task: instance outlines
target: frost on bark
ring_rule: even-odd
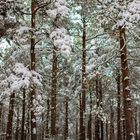
[[[127,57],[127,52],[126,41],[125,28],[123,27],[119,27],[119,32],[120,46],[120,50],[121,64],[122,80],[123,95],[124,105],[124,113],[125,117],[126,133],[126,138],[127,140],[131,140],[132,139],[134,134],[133,121],[133,117],[131,101],[130,92],[130,86],[129,73]],[[126,78],[127,77],[129,78]]]

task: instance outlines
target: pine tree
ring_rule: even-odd
[[[124,105],[124,110],[126,126],[126,138],[127,140],[131,140],[132,139],[134,135],[133,124],[133,117],[131,101],[130,88],[129,71],[128,65],[127,54],[126,40],[125,29],[124,27],[119,27],[119,31],[120,45],[120,50],[121,60],[121,64],[122,80],[123,95]]]
[[[36,123],[35,109],[33,103],[33,102],[35,99],[35,93],[36,95],[35,91],[35,87],[33,87],[31,93],[30,92],[31,109],[30,107],[31,115],[31,140],[35,140],[37,139],[37,135],[36,132],[37,134],[36,130],[37,132]],[[31,46],[30,50],[31,56],[31,70],[35,71],[35,65],[36,61],[35,54],[35,43],[36,45],[35,41],[34,34],[32,34],[31,38],[30,42],[31,40]],[[31,28],[34,29],[35,29],[36,19],[36,15],[35,11],[36,7],[36,2],[37,1],[33,0],[31,2]]]

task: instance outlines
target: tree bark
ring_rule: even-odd
[[[2,113],[3,105],[4,104],[0,103],[0,131],[2,134]]]
[[[108,140],[108,120],[106,123],[106,140]]]
[[[30,130],[30,101],[28,100],[27,113],[27,118],[26,131],[26,139],[29,140],[31,139]]]
[[[86,106],[86,81],[87,83],[86,78],[86,26],[85,19],[83,19],[83,29],[82,44],[82,87],[81,98],[81,102],[80,106],[81,104],[80,111],[80,126],[79,130],[80,128],[79,135],[79,139],[81,140],[85,140],[86,136],[85,138],[86,134],[85,136],[85,129],[84,118],[84,114]]]
[[[137,116],[137,107],[135,107],[135,140],[138,140],[138,135],[137,130],[138,132],[137,123],[138,125]]]
[[[23,93],[22,106],[22,118],[21,131],[21,140],[25,140],[25,134],[24,136],[25,132],[24,130],[25,120],[25,104],[26,106],[25,99],[26,95],[25,94],[25,89],[23,89]]]
[[[12,93],[10,96],[9,108],[8,119],[7,125],[6,136],[6,140],[11,140],[12,138],[12,131],[13,119],[14,109],[14,105],[15,93]]]
[[[88,120],[87,135],[88,140],[92,140],[92,114],[90,112]]]
[[[36,120],[35,111],[34,107],[33,102],[35,99],[35,95],[36,95],[35,91],[35,87],[33,86],[30,97],[31,105],[31,140],[36,140],[37,138],[36,130],[37,132],[36,125]],[[36,64],[35,60],[36,62],[35,57],[35,42],[34,33],[32,33],[31,38],[31,46],[30,50],[31,56],[31,70],[35,71],[35,62]],[[35,19],[36,15],[35,14],[36,4],[36,0],[31,0],[31,28],[34,29],[35,29]]]
[[[95,140],[100,140],[100,120],[98,116],[98,113],[95,118]],[[97,74],[96,76],[96,100],[97,108],[98,110],[100,106],[99,99],[99,78]]]
[[[129,71],[128,67],[127,54],[126,40],[125,29],[124,27],[119,27],[119,31],[120,45],[120,50],[121,60],[121,64],[122,80],[123,95],[124,105],[124,112],[126,124],[125,123],[126,127],[126,138],[127,140],[131,140],[134,136],[133,120],[132,107],[131,103],[130,88]]]
[[[99,101],[101,109],[102,109],[102,97],[103,99],[102,95],[103,97],[102,93],[103,95],[102,90],[102,79],[100,79],[99,82],[99,92],[100,94],[99,97],[100,95],[99,99],[100,97]],[[102,120],[100,118],[100,125],[101,129],[100,127],[101,135],[101,140],[105,139],[104,138],[104,125]]]
[[[47,103],[47,109],[46,122],[45,134],[45,138],[49,138],[49,122],[50,108],[50,100],[48,98]]]
[[[54,46],[53,51],[53,55],[52,70],[52,78],[51,93],[51,135],[54,137],[56,134],[56,94],[57,90],[56,92],[57,88],[57,60],[56,49]]]
[[[65,122],[64,135],[64,140],[67,140],[68,136],[68,97],[66,97],[65,100],[65,116],[66,114],[65,118]]]
[[[88,120],[87,133],[87,138],[90,140],[92,140],[92,93],[90,91],[90,112]]]
[[[120,83],[121,81],[120,72],[118,69],[117,76],[117,140],[122,140],[122,136],[121,123],[121,88],[119,87],[121,87]]]
[[[122,118],[123,130],[123,140],[126,140],[126,126],[124,125],[126,125],[124,116],[122,117],[123,119]]]
[[[15,140],[19,140],[19,120],[20,122],[19,117],[19,106],[17,109],[17,115],[16,128],[15,136]]]
[[[110,107],[110,113],[111,111],[110,116],[110,140],[113,140],[114,138],[114,115],[113,104],[111,104]]]
[[[76,138],[75,136],[76,140],[78,140],[78,120],[76,118]]]
[[[139,106],[138,116],[139,120],[138,125],[139,123],[138,127],[139,125],[138,131],[139,129],[139,139],[140,137],[140,108]]]

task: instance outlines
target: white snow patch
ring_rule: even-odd
[[[36,128],[33,128],[33,134],[36,134]]]

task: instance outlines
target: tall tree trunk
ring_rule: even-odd
[[[138,125],[137,116],[137,107],[135,107],[135,140],[138,140],[138,135],[137,130],[138,132],[137,125],[138,127],[137,123]]]
[[[106,140],[108,140],[108,120],[106,123]]]
[[[36,128],[36,120],[35,111],[33,103],[33,100],[35,100],[35,95],[36,95],[35,91],[35,87],[33,87],[31,93],[30,97],[31,103],[31,140],[35,140],[37,139]],[[31,70],[35,71],[35,62],[36,64],[35,55],[35,42],[34,33],[32,33],[31,38],[31,46],[30,50],[31,56]],[[36,0],[31,0],[31,28],[34,29],[35,29],[35,18],[36,14],[35,16],[36,12],[35,14],[36,4]]]
[[[21,140],[25,140],[25,134],[24,136],[25,132],[24,130],[25,120],[25,104],[26,106],[25,99],[26,96],[25,93],[26,92],[25,89],[23,89],[23,93],[22,106],[22,118],[21,131]]]
[[[92,140],[92,114],[90,112],[88,120],[87,132],[87,136],[88,140]]]
[[[68,97],[66,97],[65,100],[65,116],[66,114],[65,118],[65,122],[64,135],[64,140],[67,140],[68,136]]]
[[[12,138],[12,131],[13,119],[14,109],[14,105],[15,93],[12,93],[10,96],[9,108],[8,119],[7,125],[6,136],[6,140],[11,140]]]
[[[53,51],[53,55],[52,70],[52,78],[51,93],[51,135],[54,136],[56,135],[56,94],[57,90],[56,92],[57,88],[57,60],[56,49],[54,46]]]
[[[80,118],[79,123],[79,140],[82,140],[82,136],[83,128],[83,116],[82,103],[82,96],[80,92],[79,98],[80,112],[80,116],[79,120]]]
[[[111,111],[110,118],[110,140],[113,140],[114,138],[114,115],[113,104],[111,104],[110,107],[110,113]]]
[[[4,104],[0,103],[0,131],[2,134],[2,113],[3,105]]]
[[[100,79],[99,82],[99,92],[100,94],[99,101],[101,109],[102,109],[102,79]],[[101,140],[105,139],[104,138],[104,125],[102,120],[100,118],[100,125],[101,129],[100,127],[101,135]]]
[[[78,120],[76,118],[76,138],[75,136],[76,140],[78,140]]]
[[[122,118],[123,130],[122,133],[123,131],[123,140],[126,140],[126,127],[125,118],[123,114],[123,118],[122,116],[123,120]]]
[[[140,137],[140,108],[139,106],[138,116],[139,120],[138,124],[139,128],[138,127],[139,133],[139,139]]]
[[[90,112],[88,120],[87,133],[87,138],[90,140],[92,140],[92,93],[90,91]]]
[[[40,133],[41,137],[40,135],[40,140],[44,140],[44,138],[45,134],[44,136],[45,125],[43,124],[41,126]],[[41,116],[42,116],[42,122],[44,122],[45,119],[44,118],[45,114],[43,112]]]
[[[120,83],[121,81],[120,72],[118,69],[117,76],[117,80],[116,78],[117,82],[117,140],[122,140],[122,136],[121,123],[121,91],[120,87],[121,87]]]
[[[132,109],[130,93],[130,87],[129,74],[127,58],[127,52],[126,41],[125,28],[123,27],[119,27],[119,31],[120,43],[120,50],[121,60],[121,64],[122,80],[123,95],[124,103],[124,112],[126,124],[126,138],[127,140],[131,140],[134,136],[133,119]]]
[[[86,136],[85,138],[86,135],[85,134],[85,129],[84,118],[84,114],[86,106],[86,83],[87,85],[86,81],[87,83],[86,78],[86,26],[85,19],[83,19],[83,29],[82,44],[82,87],[81,98],[81,102],[80,106],[81,104],[80,111],[80,130],[79,134],[80,132],[79,139],[81,140],[85,140]]]
[[[36,140],[37,138],[37,137],[36,130],[37,132],[36,127],[36,121],[35,110],[34,106],[33,101],[35,97],[35,89],[33,89],[31,93],[31,109],[30,107],[31,111],[31,140]]]
[[[49,122],[50,108],[50,100],[48,98],[47,103],[47,109],[46,122],[45,134],[45,138],[49,138]]]
[[[29,140],[31,139],[30,130],[30,101],[28,101],[27,112],[27,118],[26,131],[26,139]]]
[[[101,136],[100,140],[104,140],[104,124],[102,120],[100,122],[101,132]]]
[[[100,118],[98,117],[98,113],[95,118],[95,140],[100,140]],[[96,99],[97,109],[99,110],[100,105],[99,100],[99,78],[97,74],[96,79]]]
[[[19,106],[17,109],[17,115],[16,128],[15,136],[15,140],[19,140],[19,120],[20,122],[19,117]]]
[[[1,131],[3,135],[4,133],[4,139],[6,135],[5,136],[6,128],[5,119],[5,115],[4,110],[5,112],[4,107],[1,103],[2,107],[1,105],[2,109],[1,107],[2,111],[1,109],[1,129],[0,133]]]

